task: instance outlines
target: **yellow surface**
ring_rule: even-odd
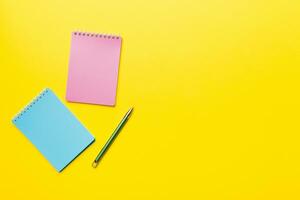
[[[0,88],[1,95],[0,104],[0,150],[1,154],[0,175],[0,199],[84,199],[300,199],[299,123],[300,101],[300,4],[298,0],[264,1],[259,0],[165,1],[160,0],[144,1],[63,1],[59,0],[43,1],[22,1],[0,0],[0,65],[1,69]],[[11,118],[38,93],[45,87],[51,88],[77,116],[96,138],[96,142],[61,173],[57,173],[52,167],[21,133],[11,124]],[[69,103],[65,101],[67,71],[70,43],[70,33],[75,30],[121,34],[123,38],[117,99],[117,104],[114,108],[110,107]],[[134,106],[135,110],[131,118],[96,170],[91,167],[92,160],[130,106]]]

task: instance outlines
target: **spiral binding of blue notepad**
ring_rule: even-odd
[[[59,173],[62,170],[84,150],[94,141],[94,137],[89,132],[63,104],[50,89],[45,89],[30,103],[18,114],[14,117],[12,121],[16,126],[34,145],[45,157]]]

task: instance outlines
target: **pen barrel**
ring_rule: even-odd
[[[132,107],[125,115],[114,131],[113,133],[103,147],[95,159],[93,165],[94,167],[98,165],[97,164],[101,158],[105,153],[110,146],[113,142],[114,140],[117,136],[120,131],[128,119],[130,114],[132,110]]]

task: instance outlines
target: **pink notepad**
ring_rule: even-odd
[[[70,58],[69,59],[69,68],[67,86],[66,98],[68,101],[86,103],[107,105],[111,106],[115,105],[116,93],[118,77],[118,72],[120,56],[121,40],[120,36],[113,36],[109,35],[74,32],[72,34]]]

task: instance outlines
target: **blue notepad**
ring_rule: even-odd
[[[59,173],[62,170],[75,158],[94,141],[94,137],[89,132],[62,103],[50,89],[45,89],[28,105],[16,116],[14,117],[12,121],[16,126],[35,146],[46,158]]]

